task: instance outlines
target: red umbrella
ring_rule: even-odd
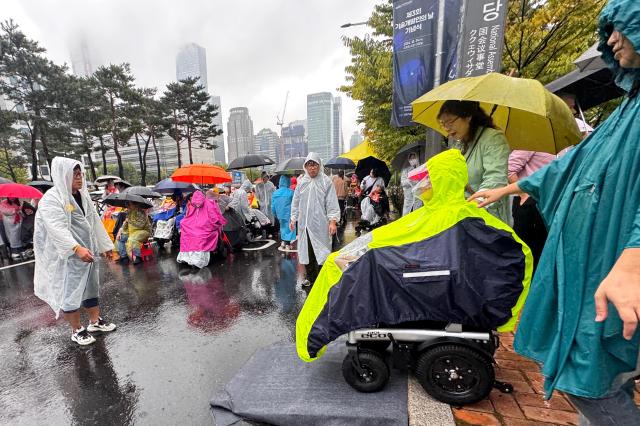
[[[202,185],[207,184],[219,184],[232,181],[231,175],[221,167],[207,164],[191,164],[179,168],[171,175],[171,180],[175,181]]]
[[[30,186],[21,184],[13,183],[6,184],[0,184],[0,197],[9,198],[36,199],[42,198],[43,194],[36,189]]]

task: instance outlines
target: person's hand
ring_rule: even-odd
[[[112,260],[113,256],[113,254],[112,250],[109,250],[102,253],[103,258],[104,257],[108,260]]]
[[[289,228],[291,231],[295,231],[295,223],[294,221],[290,221]]]
[[[636,330],[640,313],[640,248],[625,249],[620,257],[605,279],[601,282],[595,294],[596,322],[602,322],[607,318],[608,312],[608,302],[612,302],[624,324],[623,335],[625,339],[630,340]]]
[[[337,231],[337,227],[336,222],[335,220],[331,220],[329,224],[329,232],[331,236],[335,235]]]
[[[80,246],[75,250],[75,254],[84,262],[88,263],[92,263],[94,261],[94,257],[92,252],[88,249],[84,247]]]
[[[478,203],[478,207],[482,208],[499,200],[504,197],[508,193],[502,188],[497,188],[477,192],[470,196],[466,201],[474,201]]]

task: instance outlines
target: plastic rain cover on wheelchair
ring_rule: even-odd
[[[423,200],[424,206],[412,213],[361,237],[328,257],[297,319],[296,328],[297,355],[304,361],[313,361],[323,354],[328,343],[350,331],[367,327],[392,326],[415,321],[433,321],[448,322],[500,331],[512,331],[525,300],[531,279],[533,262],[530,250],[510,227],[474,203],[465,201],[464,191],[468,181],[467,165],[459,150],[448,150],[433,157],[427,163],[414,194]]]

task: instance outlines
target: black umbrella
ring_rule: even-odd
[[[305,157],[294,157],[289,159],[288,159],[281,162],[276,166],[275,173],[279,175],[285,174],[286,175],[296,175],[304,173],[304,167]]]
[[[342,170],[351,169],[355,169],[356,165],[351,159],[340,157],[335,158],[331,159],[324,164],[324,166],[330,169],[344,169]]]
[[[117,184],[125,186],[126,188],[131,187],[132,187],[132,184],[125,180],[119,178],[114,181],[114,184]]]
[[[599,42],[596,42],[579,57],[573,62],[581,71],[594,70],[599,70],[608,66],[601,57],[601,53],[597,49]]]
[[[407,160],[408,154],[414,153],[418,156],[418,160],[421,161],[424,155],[425,142],[417,142],[410,144],[406,145],[400,149],[394,158],[391,164],[393,168],[397,170],[401,170]]]
[[[374,157],[370,156],[358,161],[357,168],[356,166],[355,172],[361,182],[368,174],[369,176],[371,169],[376,169],[379,177],[382,177],[386,186],[389,183],[391,176],[390,170],[385,162]]]
[[[167,178],[157,183],[154,187],[153,191],[163,194],[186,193],[190,193],[194,192],[199,189],[193,184],[189,183],[177,182],[170,179],[171,178]]]
[[[152,203],[146,199],[140,196],[132,194],[124,193],[115,193],[107,196],[104,200],[105,204],[114,206],[119,207],[128,207],[129,203],[133,203],[145,209],[153,207]]]
[[[99,185],[101,184],[105,184],[109,181],[114,181],[119,180],[121,179],[117,176],[109,175],[102,175],[95,179],[95,183]]]
[[[248,168],[265,166],[274,164],[274,161],[268,157],[264,155],[256,154],[247,154],[249,155],[241,156],[236,158],[232,161],[227,168],[227,170],[235,170]]]
[[[53,183],[49,181],[45,181],[44,180],[42,181],[33,181],[27,184],[39,190],[43,193],[44,193],[49,189],[53,187]]]
[[[573,94],[576,98],[581,109],[585,110],[610,100],[624,95],[626,93],[622,89],[615,84],[614,77],[608,67],[603,63],[604,68],[598,69],[589,69],[582,71],[576,69],[545,86],[546,89],[556,94],[562,92]]]
[[[124,189],[121,193],[123,194],[127,193],[128,194],[136,195],[140,196],[144,198],[150,198],[152,199],[157,198],[161,198],[163,195],[148,188],[143,186],[133,186]]]

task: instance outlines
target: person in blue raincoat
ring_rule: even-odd
[[[281,248],[285,250],[291,250],[291,242],[296,239],[296,231],[290,229],[289,225],[291,213],[291,206],[294,194],[294,191],[289,188],[290,184],[290,180],[287,176],[281,175],[279,181],[279,185],[277,190],[273,194],[271,202],[271,210],[274,216],[279,222],[280,226],[281,244]]]
[[[514,345],[517,352],[542,363],[547,397],[556,389],[567,393],[582,415],[581,424],[606,425],[640,425],[640,413],[633,400],[633,377],[638,374],[640,337],[637,326],[640,315],[640,95],[640,3],[636,0],[610,0],[600,14],[599,29],[600,42],[598,49],[616,77],[616,83],[629,94],[616,111],[585,140],[564,156],[530,176],[506,187],[475,193],[471,199],[485,198],[479,205],[487,205],[509,194],[525,192],[534,198],[549,230],[549,234],[517,332]]]

